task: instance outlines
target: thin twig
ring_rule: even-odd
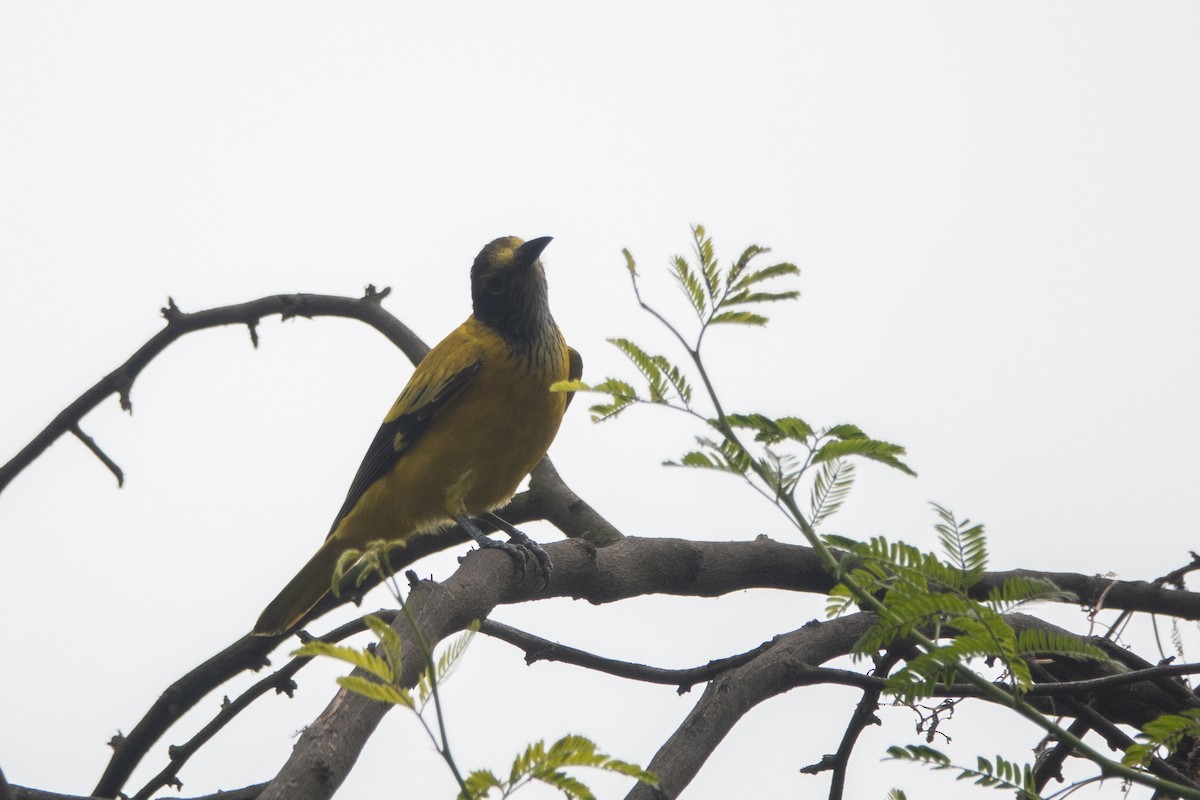
[[[124,486],[124,475],[122,470],[99,446],[92,437],[83,432],[78,424],[74,424],[70,426],[70,432],[74,434],[113,474],[116,478],[119,489]]]
[[[881,688],[864,691],[847,726],[832,763],[833,771],[829,794],[829,800],[839,800],[843,797],[847,772],[851,754],[861,734],[869,724],[881,724],[875,714],[878,709],[878,702],[882,693]],[[875,677],[884,678],[901,659],[905,653],[912,649],[910,645],[900,645],[892,648],[883,654],[873,671]]]
[[[678,694],[684,694],[696,684],[706,682],[728,670],[742,665],[770,649],[774,640],[762,644],[750,651],[738,655],[711,661],[704,665],[681,669],[666,669],[603,657],[551,641],[492,620],[484,620],[480,627],[480,632],[506,642],[525,651],[527,665],[541,660],[556,661],[579,666],[615,676],[651,683],[677,686]]]
[[[231,702],[227,697],[216,716],[189,740],[181,745],[173,745],[168,748],[170,763],[133,796],[133,800],[147,800],[156,791],[167,786],[181,787],[178,777],[178,771],[196,752],[256,699],[271,690],[291,696],[296,687],[293,677],[314,658],[307,656],[293,658],[288,664],[256,683]],[[366,630],[365,622],[360,618],[343,625],[318,639],[324,642],[338,642]]]

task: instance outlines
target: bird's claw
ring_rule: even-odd
[[[486,536],[476,541],[481,549],[496,549],[506,553],[517,563],[519,572],[519,581],[524,582],[528,560],[528,552],[526,548],[510,542],[496,540]]]
[[[526,551],[531,552],[538,562],[540,575],[542,582],[539,587],[539,591],[549,584],[552,568],[552,564],[546,551],[535,541],[522,531],[505,522],[493,514],[493,520],[499,523],[499,527],[509,535],[510,541],[514,542]]]
[[[519,582],[523,583],[526,577],[529,553],[533,554],[538,563],[540,576],[542,580],[539,591],[549,585],[552,567],[548,554],[540,545],[526,534],[492,513],[491,521],[511,538],[509,542],[495,540],[482,533],[467,517],[461,517],[456,520],[472,537],[481,548],[498,549],[508,554],[517,562],[519,570]]]

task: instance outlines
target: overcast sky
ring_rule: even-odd
[[[1196,540],[1200,314],[1200,7],[1190,3],[681,3],[533,4],[7,2],[0,3],[0,409],[0,460],[6,460],[73,399],[162,327],[157,313],[169,294],[186,311],[301,290],[357,296],[367,283],[394,288],[385,306],[432,344],[469,314],[468,267],[481,245],[500,235],[556,237],[545,253],[554,315],[585,360],[585,379],[632,372],[604,338],[627,335],[666,353],[672,342],[635,308],[619,250],[628,246],[642,265],[648,295],[668,312],[685,314],[664,271],[669,256],[689,249],[689,224],[705,223],[725,258],[754,241],[802,267],[800,302],[777,307],[766,331],[725,331],[709,352],[727,407],[859,425],[874,436],[907,445],[918,480],[870,466],[829,530],[863,537],[880,533],[933,547],[931,499],[989,526],[994,568],[1063,569],[1149,580],[1186,562]],[[269,320],[254,351],[244,328],[204,332],[173,345],[137,381],[130,418],[111,399],[82,423],[128,475],[125,489],[74,439],[58,443],[0,496],[0,766],[15,783],[85,794],[107,763],[107,738],[131,728],[167,684],[239,636],[321,540],[380,418],[411,372],[406,360],[375,332],[350,321]],[[551,665],[527,666],[509,646],[479,640],[445,694],[461,764],[503,770],[525,742],[580,731],[615,756],[645,764],[698,698]],[[566,481],[629,535],[798,540],[769,507],[730,478],[659,467],[687,447],[695,429],[651,409],[596,427],[576,402],[551,453]],[[739,652],[822,614],[823,599],[760,591],[711,601],[648,598],[601,609],[564,600],[498,610],[496,619],[602,654],[676,668]],[[821,687],[795,691],[750,714],[703,769],[687,796],[724,797],[754,785],[776,796],[823,796],[828,781],[797,772],[835,749],[855,694]],[[297,699],[263,699],[184,768],[185,797],[268,779],[333,692],[336,667],[306,669]],[[377,798],[401,781],[417,796],[452,797],[456,789],[410,719],[396,712],[382,726],[340,796]],[[848,796],[880,798],[891,785],[948,793],[947,778],[876,763],[886,745],[916,741],[907,712],[893,711],[859,745]],[[999,741],[994,717],[971,711],[949,728],[964,759],[997,752],[1021,761],[1038,736],[1026,729]],[[214,696],[159,745],[129,790],[162,768],[165,750],[216,713]],[[422,561],[420,573],[446,578],[458,551]],[[623,794],[627,783],[593,780],[606,796]],[[1056,619],[1086,631],[1083,617],[1060,612]],[[1115,783],[1079,796],[1120,796]]]

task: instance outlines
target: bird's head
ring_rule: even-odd
[[[542,237],[526,242],[519,237],[501,237],[487,244],[476,258],[471,271],[473,313],[476,319],[492,328],[512,342],[526,342],[540,337],[543,332],[554,325],[549,309],[546,279],[539,257],[552,238]]]

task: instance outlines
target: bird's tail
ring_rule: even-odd
[[[283,634],[296,625],[322,598],[330,590],[332,574],[344,548],[341,544],[331,537],[271,602],[267,606],[255,624],[253,631],[254,635],[269,636]]]

